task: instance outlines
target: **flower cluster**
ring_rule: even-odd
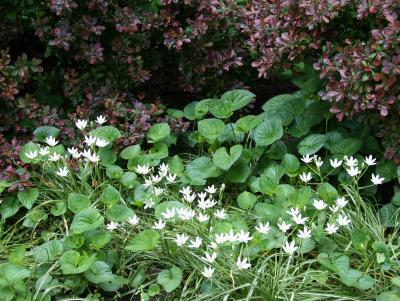
[[[70,170],[70,159],[75,160],[82,161],[82,159],[88,162],[96,163],[100,161],[100,157],[95,148],[101,149],[109,145],[109,142],[101,138],[93,136],[85,132],[85,130],[88,125],[88,120],[78,120],[75,123],[77,128],[85,134],[82,145],[87,145],[81,148],[77,147],[72,147],[68,148],[68,155],[64,155],[63,147],[55,137],[51,136],[47,136],[44,140],[44,142],[47,146],[40,145],[37,150],[29,150],[23,154],[33,163],[46,162],[63,162],[64,166],[60,166],[56,173],[60,177],[67,177]],[[101,125],[106,122],[106,118],[101,115],[96,118],[95,122],[99,125]]]
[[[371,155],[365,157],[361,163],[356,157],[350,156],[344,156],[342,161],[337,158],[331,159],[329,161],[330,166],[334,169],[338,168],[343,166],[349,176],[359,178],[363,175],[366,170],[365,166],[366,167],[373,166],[377,164],[376,159]],[[301,159],[304,163],[308,164],[312,162],[316,165],[316,169],[311,169],[315,174],[319,174],[320,168],[324,163],[318,155],[311,156],[307,154],[302,157]],[[385,179],[378,174],[372,173],[371,178],[371,182],[375,185],[379,185],[383,183]],[[307,183],[312,180],[312,172],[303,172],[299,177],[302,182]]]

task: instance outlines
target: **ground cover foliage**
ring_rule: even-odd
[[[317,300],[399,300],[399,195],[398,191],[399,173],[393,161],[385,160],[375,138],[363,124],[337,122],[324,101],[304,88],[293,93],[276,96],[264,103],[261,114],[247,115],[245,110],[254,100],[255,94],[245,90],[231,90],[214,99],[206,99],[188,104],[183,110],[169,111],[172,116],[191,120],[190,129],[185,134],[173,132],[167,122],[154,123],[147,132],[143,143],[121,148],[116,142],[123,135],[118,128],[110,125],[104,115],[93,119],[75,119],[74,139],[64,138],[58,128],[44,125],[36,129],[31,141],[21,147],[19,157],[29,168],[31,186],[21,190],[7,191],[16,183],[2,180],[0,294],[4,300]],[[390,184],[394,189],[390,202],[382,202],[388,195],[378,188]],[[175,144],[185,144],[185,152],[176,153]]]
[[[40,105],[44,107],[40,112],[54,110],[54,118],[68,123],[66,115],[83,103],[103,103],[108,107],[112,101],[139,99],[145,95],[149,101],[161,96],[183,106],[188,98],[212,97],[234,88],[251,87],[261,92],[262,101],[268,98],[263,95],[275,95],[285,91],[285,81],[265,91],[262,81],[257,81],[257,77],[266,78],[274,83],[281,72],[287,75],[296,71],[297,64],[307,62],[323,82],[318,92],[319,96],[327,102],[338,119],[360,118],[376,129],[385,150],[385,157],[399,162],[399,132],[397,128],[399,109],[398,93],[399,89],[399,2],[394,0],[320,1],[246,1],[220,0],[210,1],[196,0],[168,1],[161,0],[111,1],[105,0],[83,1],[59,0],[55,1],[5,0],[1,2],[0,71],[0,98],[4,125],[0,129],[2,137],[14,149],[25,142],[11,141],[15,134],[22,140],[22,133],[32,131],[41,124],[46,115],[30,113]]]

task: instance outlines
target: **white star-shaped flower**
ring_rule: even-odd
[[[183,187],[180,191],[179,189],[179,192],[184,195],[191,194],[192,192],[191,188],[188,186],[187,187]]]
[[[241,270],[245,270],[251,267],[251,264],[249,263],[247,258],[240,259],[242,258],[238,257],[236,263],[237,267]]]
[[[207,278],[211,278],[213,276],[215,269],[211,267],[204,267],[203,272],[202,270],[202,275]]]
[[[197,217],[197,218],[201,224],[202,223],[205,222],[209,220],[209,216],[200,212]]]
[[[340,215],[338,216],[336,222],[337,220],[337,223],[341,226],[345,226],[351,223],[351,220],[345,215],[338,214]]]
[[[96,121],[95,119],[96,123],[98,123],[100,125],[101,125],[106,122],[106,118],[104,116],[100,115],[101,116],[97,116]]]
[[[151,170],[151,169],[148,164],[144,164],[146,165],[138,165],[135,170],[138,174],[144,175],[148,174]]]
[[[25,156],[31,160],[35,159],[37,157],[38,153],[37,151],[29,151],[31,152],[27,152],[26,151]]]
[[[353,156],[349,157],[345,156],[344,158],[345,160],[345,164],[350,167],[356,167],[358,163],[358,160],[357,159],[352,157]]]
[[[112,221],[110,223],[106,225],[106,228],[111,231],[115,230],[115,229],[119,228],[119,224]]]
[[[155,204],[155,202],[151,199],[149,200],[144,201],[144,209],[149,209],[153,208],[153,207]]]
[[[377,165],[376,164],[376,159],[372,157],[372,155],[371,155],[367,157],[365,157],[364,162],[369,166]]]
[[[295,223],[299,225],[301,224],[305,224],[305,223],[308,219],[308,217],[303,217],[301,216],[303,215],[299,214],[292,217],[292,218]]]
[[[299,247],[295,246],[295,241],[290,242],[290,244],[287,240],[286,243],[282,246],[285,253],[287,253],[289,256],[293,256],[295,252],[298,248]]]
[[[210,194],[214,194],[217,190],[214,186],[215,185],[210,185],[212,186],[209,186],[204,190]]]
[[[130,225],[135,226],[139,224],[140,218],[135,215],[130,217],[129,216],[128,220],[127,220]]]
[[[57,153],[54,152],[48,159],[53,162],[54,162],[58,161],[61,157],[61,155]]]
[[[333,168],[337,168],[341,166],[343,162],[342,160],[338,160],[335,158],[334,160],[330,159],[330,164]]]
[[[271,229],[268,221],[266,224],[262,224],[261,221],[255,228],[259,233],[263,234],[267,234],[270,230]]]
[[[327,205],[323,200],[319,200],[315,199],[313,201],[313,206],[318,210],[322,210],[326,208],[327,206]]]
[[[81,130],[84,130],[87,125],[88,121],[86,120],[82,120],[78,119],[75,123],[76,127]]]
[[[305,183],[308,183],[312,178],[312,176],[310,172],[306,173],[305,172],[303,173],[299,176],[301,180]]]
[[[202,239],[200,237],[196,237],[194,240],[190,240],[190,243],[188,247],[191,248],[198,249],[202,244]]]
[[[358,167],[351,166],[349,169],[346,169],[347,173],[351,176],[354,177],[360,174],[361,172],[358,168]]]
[[[43,147],[42,149],[41,147],[39,151],[40,155],[45,156],[49,154],[50,152],[49,148],[47,147]]]
[[[189,238],[187,235],[183,234],[177,234],[176,236],[175,243],[179,246],[183,246]]]
[[[155,222],[153,227],[152,228],[159,230],[161,230],[165,228],[166,224],[167,223],[162,220],[157,221],[159,222]]]
[[[214,212],[214,216],[215,216],[220,219],[226,219],[227,215],[224,209],[217,209],[215,213]]]
[[[166,219],[170,219],[174,217],[176,213],[176,212],[175,208],[167,208],[166,211],[161,213],[162,216]]]
[[[313,156],[311,156],[308,154],[304,155],[303,155],[301,159],[303,162],[307,164],[312,162],[313,160]]]
[[[100,160],[100,156],[98,154],[94,153],[92,154],[90,154],[92,155],[86,158],[93,163],[99,162]]]
[[[174,183],[175,180],[177,175],[175,174],[170,174],[166,175],[166,180],[170,183]]]
[[[77,148],[72,147],[67,149],[69,153],[70,153],[72,157],[76,159],[80,158],[81,154]]]
[[[100,138],[97,138],[95,142],[96,146],[97,146],[101,148],[106,146],[110,143],[104,139]]]
[[[374,185],[379,185],[383,183],[385,179],[380,177],[377,173],[377,175],[372,174],[371,181]]]
[[[311,230],[306,227],[304,227],[303,230],[299,230],[297,235],[299,238],[306,239],[311,237]]]
[[[319,169],[323,164],[323,162],[320,157],[316,156],[314,156],[314,162]]]
[[[201,258],[211,264],[214,263],[215,259],[216,261],[217,254],[218,253],[214,252],[210,255],[208,252],[205,252],[205,256]]]
[[[248,243],[251,239],[252,241],[253,237],[251,237],[249,232],[246,232],[242,230],[237,234],[236,240],[243,243]]]
[[[96,143],[96,139],[98,139],[94,136],[90,135],[89,136],[85,136],[84,141],[88,146],[91,146],[95,144]]]
[[[219,233],[221,234],[215,234],[215,242],[218,244],[222,244],[228,241],[228,240],[225,234],[223,233]]]
[[[339,208],[344,208],[348,203],[348,201],[343,197],[338,197],[335,202],[337,206],[341,207]]]
[[[65,165],[64,167],[59,169],[56,173],[58,176],[62,177],[66,177],[68,175],[69,171],[67,167]]]
[[[285,221],[282,221],[282,223],[278,223],[277,225],[280,230],[285,233],[291,228],[291,224],[286,224]]]
[[[332,223],[327,223],[326,227],[325,229],[328,234],[332,234],[336,233],[339,228],[334,224]]]
[[[46,136],[45,142],[50,146],[56,146],[58,143],[53,136],[48,136],[47,138]]]

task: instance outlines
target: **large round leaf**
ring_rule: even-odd
[[[140,145],[132,145],[134,146],[129,146],[123,149],[120,154],[121,158],[128,160],[131,159],[140,154],[141,150],[141,149]]]
[[[55,138],[59,135],[60,131],[59,129],[52,126],[39,126],[33,133],[34,137],[35,135],[35,140],[41,142],[45,141],[46,138],[50,136],[54,137]]]
[[[301,113],[295,108],[298,106],[297,102],[304,102],[304,100],[298,92],[293,94],[284,94],[278,95],[268,100],[261,108],[266,112],[263,114],[265,119],[273,118],[277,118],[281,121],[283,125],[287,126],[292,122],[294,115]]]
[[[215,99],[217,100],[212,100],[208,102],[208,108],[210,112],[214,117],[222,119],[226,119],[230,117],[233,113],[233,109],[231,100],[225,99],[219,99],[221,100]]]
[[[281,123],[278,119],[274,118],[271,118],[259,124],[255,130],[254,135],[254,139],[257,145],[262,146],[267,146],[280,139],[283,135],[283,128]]]
[[[122,136],[121,135],[120,131],[116,128],[112,126],[102,126],[91,131],[90,134],[95,137],[103,139],[109,142],[112,142],[120,138]]]
[[[41,263],[50,262],[55,260],[62,254],[63,250],[63,242],[60,240],[50,240],[38,246],[33,249],[33,256],[36,262]]]
[[[254,99],[256,95],[249,91],[245,90],[241,90],[237,89],[239,90],[232,90],[224,93],[221,97],[222,100],[228,100],[231,102],[232,110],[238,110],[246,106]]]
[[[240,131],[246,133],[253,129],[261,123],[263,119],[262,118],[261,116],[247,115],[241,118],[236,121],[236,129]]]
[[[105,214],[107,218],[115,222],[123,222],[127,220],[130,217],[134,216],[134,214],[133,210],[126,206],[121,204],[117,204],[110,207],[106,210]]]
[[[68,196],[68,209],[74,213],[77,213],[89,207],[90,205],[90,201],[88,197],[82,194],[78,193],[70,193]]]
[[[240,193],[237,199],[237,202],[240,208],[244,209],[248,209],[252,207],[257,201],[257,197],[253,194],[250,192],[245,191],[241,193]]]
[[[91,282],[97,284],[108,281],[110,281],[113,279],[113,275],[110,266],[106,263],[102,261],[96,261],[91,264],[90,268],[86,271],[84,273],[85,278],[89,280]]]
[[[147,133],[147,140],[149,143],[153,143],[158,142],[170,136],[170,128],[168,124],[166,123],[157,123],[159,124],[154,124]]]
[[[180,284],[182,280],[182,271],[180,268],[176,267],[172,267],[171,269],[161,271],[158,276],[157,279],[157,283],[161,285],[167,293],[171,292],[177,288]]]
[[[25,190],[21,191],[18,192],[18,198],[20,202],[25,208],[30,209],[31,209],[34,203],[37,199],[39,195],[39,190],[36,188],[26,188]]]
[[[105,204],[109,206],[116,204],[122,200],[122,199],[121,195],[117,189],[116,189],[111,185],[107,185],[102,194],[100,198],[101,201]]]
[[[326,135],[318,134],[312,134],[307,137],[300,142],[298,146],[299,153],[302,155],[313,154],[320,150],[324,145],[328,138]]]
[[[282,167],[284,171],[287,175],[292,177],[297,175],[297,170],[299,169],[300,165],[300,163],[296,157],[297,156],[295,156],[291,154],[285,154],[282,161]]]
[[[225,174],[226,179],[230,182],[235,183],[243,183],[246,181],[250,174],[250,168],[248,163],[244,158],[240,158]]]
[[[209,101],[213,101],[213,99],[204,99],[197,103],[196,102],[195,109],[195,113],[196,119],[199,119],[203,117],[208,113],[209,109],[208,104],[211,102]]]
[[[157,245],[160,239],[160,234],[156,231],[152,229],[147,229],[137,234],[133,237],[125,248],[125,249],[136,252],[149,251],[154,249]]]
[[[186,168],[186,173],[189,178],[195,183],[204,184],[203,181],[208,178],[220,176],[220,170],[215,166],[210,158],[206,157],[199,157],[188,164]]]
[[[89,257],[85,252],[81,255],[78,251],[70,250],[63,254],[60,259],[60,266],[62,270],[63,273],[67,275],[70,274],[79,274],[89,269],[91,265],[94,260],[95,256],[91,256]]]
[[[71,230],[75,233],[79,234],[90,230],[95,229],[103,225],[104,219],[99,212],[99,211],[93,208],[88,208],[78,213],[74,218],[71,225]]]
[[[201,135],[207,139],[211,143],[215,141],[224,131],[224,125],[223,121],[213,118],[209,118],[211,119],[206,119],[199,121],[198,126],[198,130]]]
[[[218,167],[224,170],[228,170],[239,158],[243,150],[243,146],[241,145],[235,145],[230,148],[230,152],[228,155],[226,148],[224,147],[219,148],[214,154],[212,159],[214,164]]]
[[[330,149],[332,154],[348,155],[349,156],[353,155],[359,151],[363,144],[363,140],[362,139],[354,138],[344,138],[346,139],[342,139],[338,142],[332,145]]]

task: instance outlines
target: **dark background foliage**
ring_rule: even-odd
[[[71,135],[72,118],[86,118],[104,114],[126,133],[120,143],[125,145],[139,141],[152,122],[165,118],[178,131],[184,131],[189,125],[182,120],[166,116],[163,103],[169,106],[181,108],[192,100],[214,96],[232,88],[248,88],[257,94],[258,100],[263,102],[270,97],[285,92],[293,91],[293,85],[286,79],[295,69],[296,63],[309,62],[318,73],[323,84],[317,95],[331,104],[331,111],[340,120],[358,118],[374,128],[385,149],[385,157],[399,162],[400,135],[397,123],[399,118],[400,30],[400,4],[395,0],[368,0],[348,1],[342,0],[302,1],[160,0],[113,1],[107,0],[74,1],[68,0],[31,1],[3,0],[0,4],[0,48],[0,88],[1,120],[0,129],[1,151],[0,165],[3,169],[17,160],[16,154],[23,140],[40,124],[57,125],[65,136]]]

